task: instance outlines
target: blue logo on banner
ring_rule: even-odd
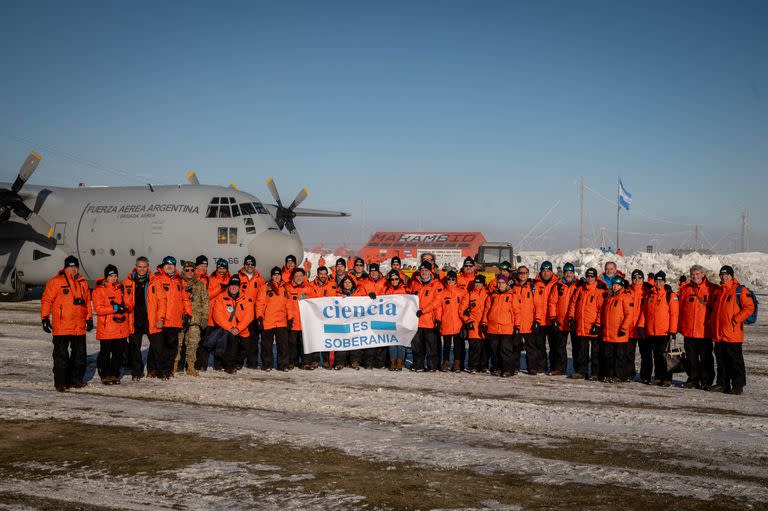
[[[351,333],[350,325],[342,324],[341,325],[337,324],[324,324],[324,333]]]
[[[396,331],[396,322],[375,321],[371,321],[371,330],[381,330]]]

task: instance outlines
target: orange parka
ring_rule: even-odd
[[[488,294],[484,308],[484,314],[481,324],[486,325],[487,334],[512,335],[516,324],[516,310],[518,302],[512,288],[503,292],[495,291]]]
[[[185,292],[185,285],[177,273],[172,277],[161,271],[152,275],[147,286],[147,309],[150,334],[161,332],[156,326],[157,321],[163,320],[163,328],[181,328],[183,324],[183,318],[184,314],[191,316],[191,304],[188,293]]]
[[[317,276],[311,283],[315,297],[319,297],[338,296],[338,289],[334,281],[329,277],[324,284],[320,282]]]
[[[466,293],[466,290],[454,284],[445,286],[438,301],[435,315],[437,320],[440,321],[440,334],[444,336],[457,335],[461,329],[463,324],[461,316],[461,301]]]
[[[405,283],[401,279],[401,283],[396,287],[391,286],[388,281],[383,289],[381,295],[394,295],[407,294],[407,287]]]
[[[259,289],[265,285],[265,281],[261,274],[257,271],[249,278],[248,274],[242,269],[238,273],[241,283],[240,288],[242,293],[245,293],[254,303],[257,301]]]
[[[291,331],[300,331],[302,330],[299,306],[299,300],[310,298],[316,298],[314,288],[305,280],[301,286],[297,286],[293,281],[283,286],[288,304],[288,319],[293,321]]]
[[[535,295],[534,299],[535,319],[541,326],[550,326],[552,317],[549,312],[550,298],[556,292],[559,279],[553,275],[549,281],[545,282],[541,278],[537,278],[534,282]]]
[[[548,301],[547,312],[550,325],[554,319],[558,322],[560,331],[569,331],[569,309],[572,298],[579,285],[577,280],[573,280],[569,282],[562,280],[556,283],[554,287],[550,292]]]
[[[679,301],[677,295],[667,286],[660,289],[654,286],[646,297],[641,316],[638,324],[638,328],[644,328],[647,336],[664,336],[670,333],[677,333],[678,329],[679,309]]]
[[[754,304],[746,287],[742,287],[739,294],[740,308],[737,302],[736,293],[739,286],[738,280],[734,278],[729,282],[716,287],[714,294],[712,306],[711,325],[712,338],[716,342],[743,343],[744,337],[744,320],[754,313]]]
[[[575,335],[582,337],[590,337],[594,338],[598,336],[591,334],[592,326],[601,326],[601,315],[605,292],[606,292],[605,286],[600,282],[596,282],[590,284],[586,283],[580,285],[574,294],[569,307],[569,320],[575,320],[576,326]]]
[[[474,286],[474,280],[477,275],[477,272],[473,270],[471,273],[467,274],[463,271],[458,272],[457,279],[457,286],[467,291],[471,290]]]
[[[259,294],[256,305],[256,317],[262,319],[264,330],[287,327],[288,313],[288,301],[282,285],[269,281],[266,285],[261,288]]]
[[[535,284],[532,279],[527,279],[523,284],[516,283],[512,289],[516,303],[515,325],[521,334],[528,334],[532,332],[532,326],[537,317],[536,308],[536,293]]]
[[[610,294],[606,295],[603,305],[602,312],[602,341],[615,343],[628,342],[633,320],[633,312],[634,306],[632,292],[627,290],[623,290],[616,294]]]
[[[237,337],[250,337],[249,326],[254,319],[254,315],[255,305],[252,300],[247,294],[240,291],[236,297],[232,297],[227,291],[218,297],[213,308],[213,317],[215,325],[227,331],[231,331],[234,327],[238,330]]]
[[[422,281],[420,276],[415,275],[409,282],[407,288],[409,294],[417,295],[419,298],[419,309],[423,312],[419,319],[418,328],[434,328],[435,315],[434,314],[435,310],[439,304],[439,300],[443,290],[443,286],[434,276],[427,282]]]
[[[220,295],[226,292],[231,275],[228,271],[221,277],[216,270],[207,278],[208,282],[207,286],[209,295],[209,305],[210,303],[208,327],[214,326],[213,313],[213,303]]]
[[[466,293],[462,298],[460,309],[464,323],[467,324],[467,338],[477,340],[485,338],[479,327],[482,323],[488,298],[488,292],[482,287],[478,286]]]
[[[631,339],[636,339],[640,337],[640,333],[638,330],[638,326],[643,310],[646,298],[654,286],[644,282],[630,285],[627,291],[631,294],[633,306],[631,309],[633,316],[632,324],[629,335]]]
[[[679,331],[685,338],[696,338],[711,339],[711,312],[712,300],[716,286],[710,282],[705,277],[699,285],[689,281],[679,288]]]
[[[86,335],[86,320],[92,319],[91,296],[87,282],[83,276],[76,274],[73,279],[62,270],[58,274],[49,280],[46,284],[41,301],[41,319],[51,318],[52,331],[54,336],[73,335]],[[77,299],[82,299],[83,305],[77,305],[73,302]]]
[[[103,277],[97,280],[92,296],[94,311],[97,317],[96,328],[96,340],[125,340],[130,334],[131,328],[128,311],[117,312],[117,306],[129,307],[125,304],[123,287],[120,282],[110,283]]]

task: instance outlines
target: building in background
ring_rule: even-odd
[[[401,232],[375,232],[367,243],[361,250],[360,255],[368,262],[378,262],[385,261],[394,256],[398,256],[403,259],[418,258],[422,253],[427,252],[433,253],[438,261],[455,261],[468,256],[475,257],[479,248],[486,240],[482,232],[424,232],[405,231]]]

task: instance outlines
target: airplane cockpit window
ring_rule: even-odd
[[[218,197],[214,197],[213,199],[212,197],[211,204],[219,204],[219,199]]]
[[[216,218],[218,214],[218,206],[209,205],[206,214],[206,218]]]
[[[240,209],[243,215],[246,216],[251,215],[255,215],[256,211],[252,203],[241,203],[240,205]]]
[[[265,207],[260,203],[258,202],[254,202],[253,204],[256,210],[259,214],[269,214]]]
[[[233,204],[231,207],[233,217],[239,217],[240,215],[240,210],[238,206],[239,205]]]
[[[249,234],[255,234],[256,232],[254,221],[253,219],[249,217],[245,217],[246,233]]]
[[[219,209],[219,218],[230,218],[231,216],[230,208],[227,204],[227,206],[220,206]]]

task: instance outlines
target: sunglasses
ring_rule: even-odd
[[[193,272],[194,270],[194,268],[184,268],[183,272]]]
[[[450,281],[457,281],[457,279],[456,278],[452,278],[450,277],[445,280]]]
[[[365,265],[361,264],[357,263],[359,264],[356,264],[353,266],[358,267],[362,267]]]
[[[254,266],[254,263],[248,262],[243,264],[246,266]]]

